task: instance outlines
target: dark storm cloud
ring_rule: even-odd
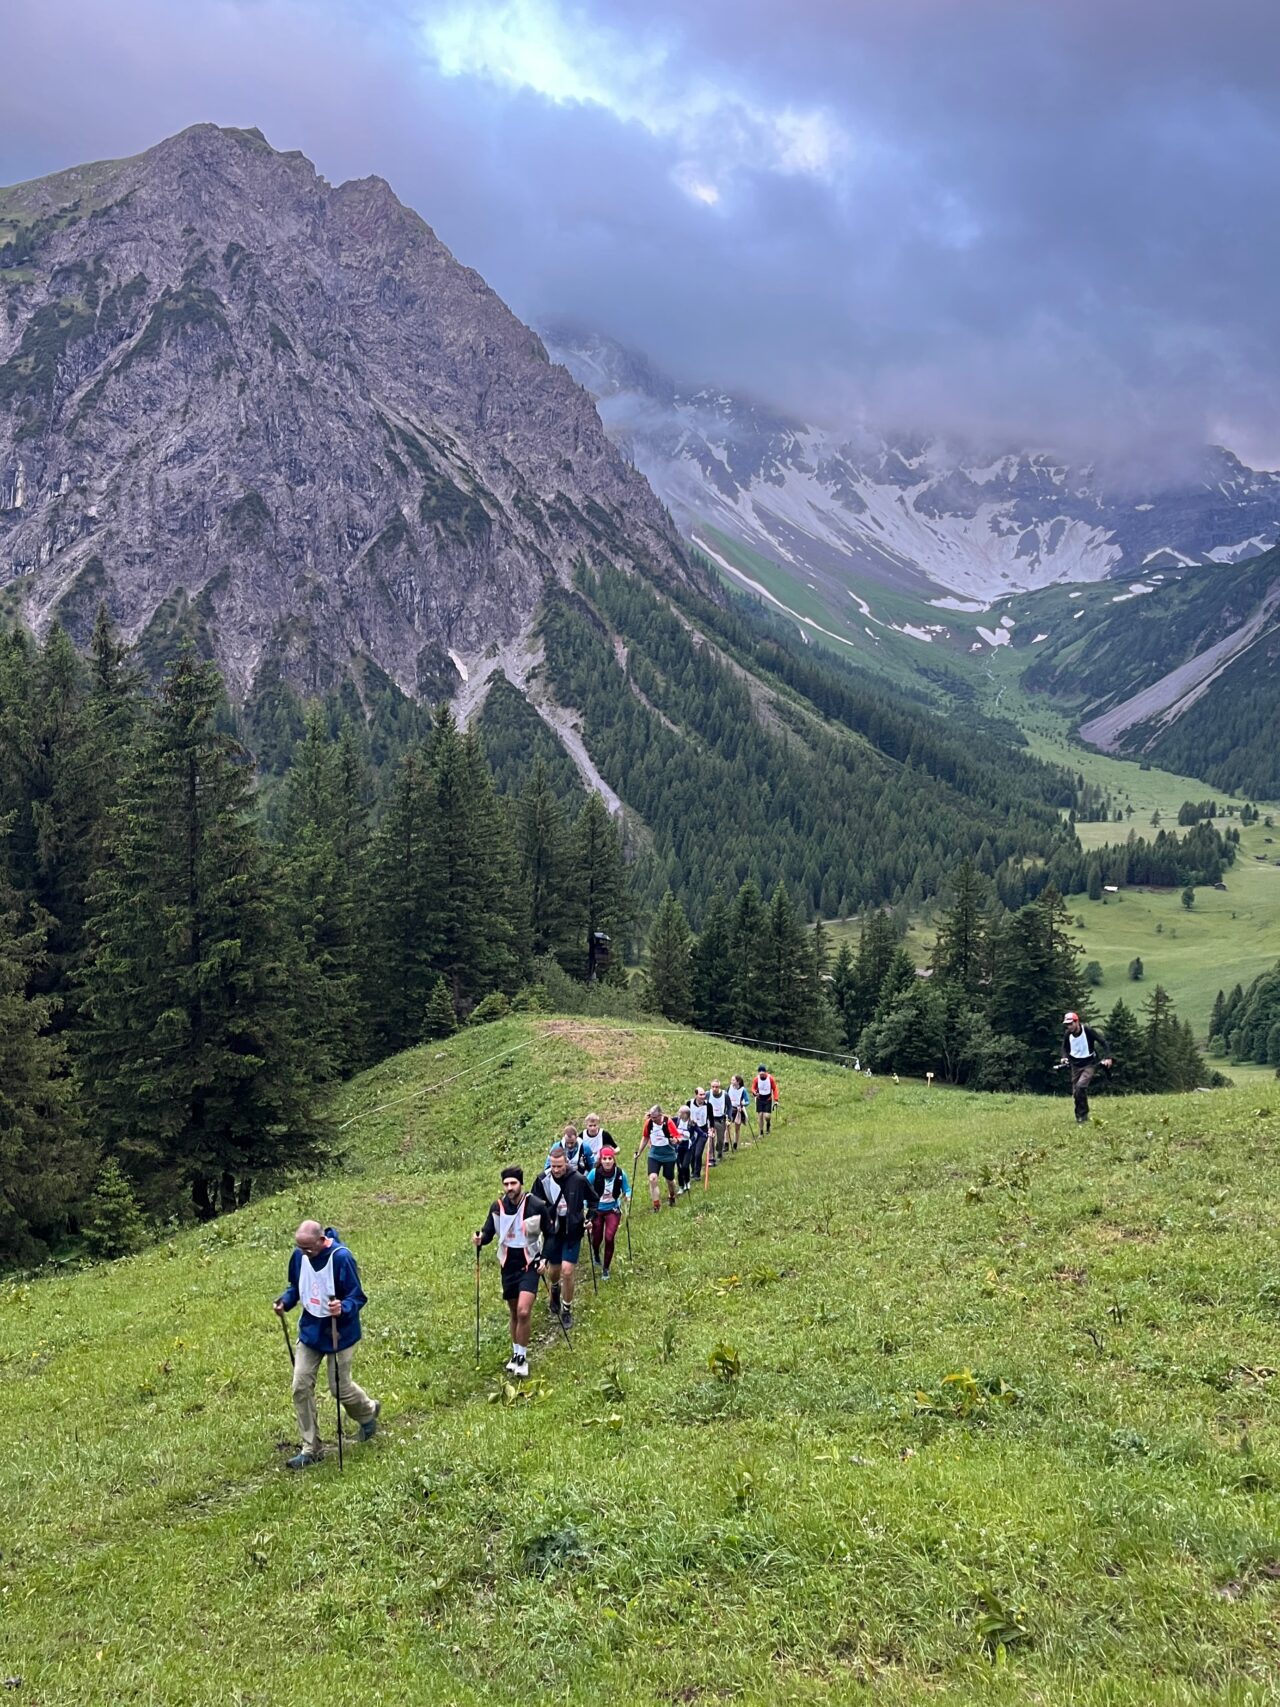
[[[487,0],[417,7],[318,0],[120,0],[31,0],[5,28],[11,75],[0,115],[0,181],[140,148],[195,119],[259,125],[277,147],[301,147],[331,179],[378,171],[524,314],[573,316],[640,346],[684,375],[718,379],[827,418],[919,425],[951,435],[1170,460],[1204,437],[1223,436],[1257,459],[1280,460],[1275,208],[1280,187],[1280,10],[1266,0],[874,0],[600,0],[573,8],[553,0]]]

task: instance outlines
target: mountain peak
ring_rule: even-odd
[[[38,630],[56,618],[81,638],[100,599],[154,660],[184,632],[216,654],[238,696],[276,670],[313,692],[372,662],[408,693],[451,694],[492,648],[527,636],[547,588],[570,581],[576,561],[601,556],[659,578],[685,578],[690,566],[665,510],[610,443],[588,396],[546,358],[538,340],[376,175],[331,187],[302,154],[276,152],[258,130],[197,124],[134,158],[82,166],[0,194],[0,582],[21,581],[21,613]]]

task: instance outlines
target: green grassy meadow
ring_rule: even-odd
[[[0,1673],[26,1703],[564,1702],[1257,1703],[1275,1701],[1280,1617],[1280,1377],[1273,1368],[1280,1296],[1275,1180],[1280,1100],[1250,1092],[1097,1102],[1098,1122],[1077,1133],[1065,1099],[982,1097],[781,1062],[786,1120],[670,1214],[636,1213],[633,1252],[596,1299],[584,1280],[572,1352],[538,1309],[530,1389],[517,1395],[497,1375],[509,1349],[492,1256],[483,1268],[483,1348],[474,1364],[474,1229],[503,1160],[535,1167],[561,1120],[597,1108],[631,1155],[642,1105],[755,1063],[706,1038],[644,1026],[521,1017],[392,1060],[345,1087],[337,1103],[349,1155],[340,1172],[113,1265],[0,1285]],[[355,1375],[385,1406],[378,1439],[299,1478],[279,1468],[294,1435],[285,1352],[271,1308],[300,1215],[330,1219],[352,1243],[371,1299]]]

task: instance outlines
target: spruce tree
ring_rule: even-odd
[[[80,1076],[107,1153],[117,1156],[151,1209],[164,1214],[191,1210],[203,1219],[247,1202],[256,1179],[315,1162],[322,1140],[292,1006],[297,963],[285,931],[280,883],[256,828],[247,756],[217,725],[222,693],[219,674],[187,645],[180,652],[147,716],[134,762],[111,816],[106,859],[95,888],[84,990],[86,1025],[76,1041]]]
[[[436,851],[428,754],[418,745],[404,754],[395,772],[383,821],[371,851],[370,896],[363,981],[376,1055],[383,1056],[408,1048],[419,1040],[422,1017],[438,971],[436,959],[441,947],[443,928],[442,875]]]
[[[517,818],[517,844],[520,875],[527,891],[530,920],[530,953],[536,958],[552,953],[563,961],[577,950],[573,924],[569,843],[563,806],[552,785],[546,762],[539,758],[519,799]]]
[[[91,703],[89,675],[65,632],[55,623],[41,649],[11,644],[0,666],[0,813],[11,818],[9,858],[12,879],[22,902],[38,913],[45,935],[45,949],[33,969],[32,994],[52,996],[51,1022],[59,1031],[72,1023],[76,996],[75,977],[84,953],[87,893],[99,855],[106,804],[115,782],[112,753]]]
[[[1126,1092],[1140,1091],[1147,1088],[1142,1033],[1134,1013],[1121,998],[1116,1002],[1109,1015],[1103,1029],[1113,1061],[1110,1083],[1115,1090]]]
[[[360,874],[346,845],[350,826],[345,820],[339,752],[321,707],[313,704],[307,711],[304,738],[297,744],[285,784],[283,869],[289,925],[299,951],[299,977],[294,992],[294,1008],[307,1050],[312,1078],[318,1082],[353,1071],[368,1058],[360,987],[359,934],[356,887]]]
[[[812,949],[791,895],[785,884],[778,882],[769,903],[765,967],[765,985],[768,1007],[765,1036],[786,1044],[802,1044],[817,1027],[817,1011]]]
[[[939,925],[931,962],[935,978],[958,988],[974,1000],[982,992],[985,954],[984,926],[990,887],[970,860],[964,860],[952,879],[949,888],[949,907]]]
[[[1051,1088],[1051,1059],[1058,1054],[1064,1011],[1080,1009],[1084,983],[1079,963],[1079,950],[1069,935],[1070,916],[1061,895],[1051,886],[1034,902],[1022,907],[1006,926],[1000,964],[992,994],[990,1018],[994,1030],[1014,1037],[1026,1051],[1028,1087],[1042,1091]]]
[[[456,1015],[448,984],[443,976],[438,976],[432,988],[423,1019],[422,1036],[425,1041],[441,1040],[453,1035],[457,1029]]]
[[[849,1033],[849,1018],[856,982],[854,957],[850,945],[846,942],[841,945],[832,969],[831,998],[842,1028],[845,1040],[849,1047],[856,1047],[856,1036]]]
[[[0,878],[0,1252],[9,1263],[40,1260],[66,1228],[68,1216],[86,1190],[94,1168],[94,1153],[81,1125],[66,1068],[63,1040],[49,1034],[52,1000],[46,997],[28,998],[25,991],[43,951],[41,931],[21,928],[16,897]]]
[[[732,1020],[728,1029],[736,1035],[765,1044],[776,1041],[769,1030],[775,1015],[771,986],[771,936],[769,916],[755,879],[748,879],[739,890],[731,915],[729,980],[732,999]]]
[[[663,1016],[676,1023],[688,1024],[692,1016],[692,936],[682,907],[668,888],[658,909],[648,939],[648,982],[654,1005]]]
[[[433,828],[433,860],[437,864],[440,888],[439,944],[433,962],[448,984],[456,1011],[465,1012],[491,990],[515,988],[514,934],[510,912],[514,880],[506,832],[478,737],[461,735],[447,706],[439,708],[431,737],[430,815]]]
[[[700,1028],[714,1033],[724,1033],[734,1028],[734,1013],[732,983],[733,957],[730,908],[722,888],[717,887],[712,893],[703,918],[703,926],[692,955],[691,992],[694,1023]]]
[[[1144,1015],[1142,1052],[1144,1068],[1145,1088],[1151,1091],[1166,1091],[1180,1088],[1180,1064],[1181,1046],[1172,1002],[1163,986],[1158,983],[1142,1007]]]
[[[596,976],[599,952],[598,939],[601,934],[610,938],[612,959],[621,960],[622,935],[630,921],[631,912],[621,847],[617,830],[600,795],[592,791],[578,817],[571,840],[571,895],[577,942],[577,967],[570,967],[589,981]]]

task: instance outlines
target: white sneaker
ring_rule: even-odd
[[[512,1375],[527,1374],[527,1358],[518,1358],[513,1354],[504,1367],[505,1372]]]

